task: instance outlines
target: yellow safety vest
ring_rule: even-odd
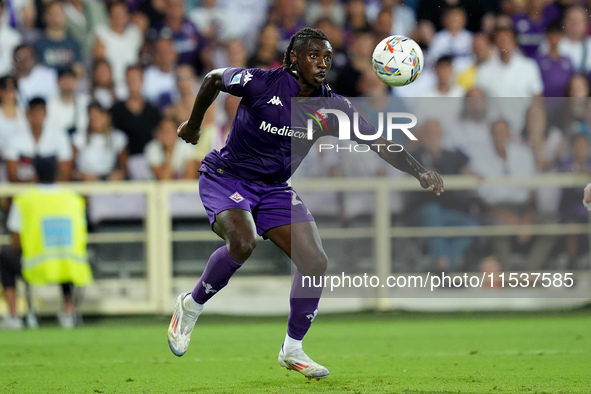
[[[84,198],[73,192],[65,189],[46,190],[42,191],[38,188],[33,188],[15,197],[14,202],[18,207],[21,218],[21,225],[20,236],[22,251],[22,274],[24,279],[31,284],[38,285],[53,283],[73,283],[78,286],[88,285],[92,280],[92,274],[87,257],[87,229]]]

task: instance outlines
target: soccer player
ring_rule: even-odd
[[[211,151],[202,162],[199,190],[213,229],[227,243],[212,254],[199,281],[191,293],[182,293],[178,298],[168,332],[169,346],[175,355],[182,356],[187,350],[193,328],[207,301],[224,287],[235,272],[249,257],[257,244],[257,234],[271,240],[289,256],[297,267],[291,290],[287,334],[278,356],[279,365],[297,371],[306,377],[320,379],[329,375],[327,368],[311,360],[302,349],[302,341],[316,315],[322,288],[303,288],[302,275],[311,277],[323,275],[327,266],[327,260],[314,219],[296,193],[286,182],[315,141],[308,140],[305,133],[278,133],[279,129],[291,122],[291,97],[315,97],[340,99],[343,112],[351,105],[347,100],[333,93],[325,82],[332,60],[332,48],[325,34],[318,29],[304,28],[292,36],[284,56],[283,67],[273,70],[230,68],[213,70],[205,78],[196,98],[190,118],[179,126],[178,135],[189,143],[198,144],[201,125],[205,112],[221,90],[242,98],[225,146],[221,149]],[[377,144],[391,145],[389,141],[381,137],[375,139],[372,149],[393,166],[414,176],[424,188],[431,188],[439,195],[443,190],[443,181],[437,173],[425,170],[407,151],[395,153],[379,148]],[[359,128],[364,135],[375,134],[375,129],[361,118]],[[301,138],[290,138],[297,134],[302,134]],[[292,145],[305,148],[293,150]],[[319,138],[319,133],[314,133],[314,139]]]

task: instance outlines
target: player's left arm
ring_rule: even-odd
[[[379,156],[391,165],[399,170],[407,173],[419,180],[420,184],[423,188],[431,188],[438,195],[444,192],[444,187],[442,177],[436,172],[427,170],[409,153],[404,149],[399,152],[392,152],[382,147],[392,143],[381,136],[371,145],[371,149],[375,151]],[[382,149],[378,149],[381,144]]]
[[[181,124],[178,128],[177,133],[185,141],[195,145],[199,141],[201,133],[201,127],[206,111],[212,104],[217,97],[220,91],[227,91],[222,80],[222,76],[225,68],[220,69],[216,69],[208,73],[204,78],[195,100],[193,108],[189,119]]]

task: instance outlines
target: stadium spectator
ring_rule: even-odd
[[[108,25],[109,19],[105,4],[99,0],[65,0],[64,5],[64,11],[66,15],[66,28],[78,44],[83,57],[83,61],[87,60],[91,55],[93,48],[93,42],[91,38],[97,26],[103,26]]]
[[[17,83],[15,78],[10,76],[0,77],[0,183],[4,182],[8,180],[4,158],[4,152],[9,145],[11,140],[20,134],[24,133],[27,127],[27,120],[24,112],[17,102]]]
[[[224,41],[235,38],[241,39],[246,47],[248,53],[252,53],[256,44],[260,29],[266,22],[270,22],[268,13],[271,1],[269,0],[218,0],[218,7],[222,10],[225,20],[224,26],[220,39]]]
[[[570,146],[570,153],[566,160],[561,164],[561,171],[576,174],[591,174],[590,142],[588,136],[581,134],[576,134],[572,136]],[[561,198],[560,207],[561,219],[563,223],[588,223],[589,219],[589,212],[580,203],[580,188],[564,188]],[[578,235],[572,234],[567,236],[565,247],[569,261],[567,269],[575,269],[577,264],[577,259],[580,255],[579,244],[587,240],[582,239],[586,235]]]
[[[127,136],[127,151],[129,156],[127,160],[127,165],[130,179],[135,180],[146,179],[150,173],[149,168],[143,155],[146,144],[152,139],[156,125],[159,123],[161,115],[159,110],[144,99],[142,94],[143,88],[143,75],[142,68],[138,65],[127,68],[127,84],[129,95],[125,101],[120,101],[114,104],[111,110],[112,122],[115,129],[120,130]]]
[[[544,87],[543,94],[546,97],[562,97],[565,93],[567,84],[569,80],[575,72],[573,65],[570,58],[561,55],[558,47],[562,37],[562,29],[559,23],[553,23],[548,25],[545,31],[545,35],[549,48],[547,54],[540,54],[535,57],[539,67]]]
[[[344,46],[344,38],[342,30],[329,19],[327,18],[323,18],[318,21],[315,27],[325,33],[331,42],[333,49],[333,55],[332,72],[327,77],[327,81],[332,85],[335,83],[341,70],[346,67],[349,61],[348,59],[347,50]]]
[[[244,68],[247,64],[247,53],[241,40],[233,39],[226,43],[225,48],[225,60],[224,62],[226,66],[235,67],[240,67]]]
[[[591,71],[591,38],[586,35],[588,24],[589,15],[584,7],[577,5],[573,5],[566,10],[563,17],[564,34],[558,45],[558,50],[561,55],[570,58],[576,71],[576,72],[585,73]],[[547,53],[549,49],[547,44],[541,48],[543,53]]]
[[[495,57],[481,64],[478,71],[477,84],[489,97],[528,97],[539,96],[544,92],[539,70],[535,62],[526,58],[518,52],[515,39],[515,34],[513,30],[508,28],[500,27],[494,31],[494,43],[498,51],[498,57]]]
[[[282,53],[278,50],[279,45],[280,35],[279,29],[276,25],[269,23],[262,27],[259,37],[258,45],[254,54],[247,60],[247,67],[251,68],[256,67],[254,68],[272,69],[280,67],[282,60]]]
[[[33,161],[36,156],[50,157],[55,156],[58,161],[58,181],[64,182],[70,180],[72,169],[72,146],[66,132],[55,128],[46,121],[47,114],[45,101],[41,98],[34,98],[29,103],[26,115],[27,119],[27,127],[20,133],[12,137],[4,152],[9,182],[34,182],[34,174]]]
[[[18,30],[27,38],[35,36],[35,18],[38,11],[36,8],[34,1],[3,0],[4,10],[0,18],[0,24],[6,25]],[[24,41],[30,42],[28,39]]]
[[[4,0],[0,2],[0,37],[3,37],[0,40],[0,76],[3,76],[9,73],[12,69],[12,58],[15,48],[23,41],[22,34],[16,29],[9,25],[11,24],[1,22],[5,11]]]
[[[463,101],[463,105],[457,121],[444,130],[443,148],[447,150],[456,150],[461,152],[468,157],[470,162],[477,160],[484,155],[488,154],[493,145],[490,133],[489,113],[488,102],[495,99],[487,99],[482,90],[475,88],[467,92]]]
[[[92,273],[88,263],[86,247],[87,229],[85,203],[83,198],[77,194],[54,185],[57,174],[57,165],[55,157],[46,158],[36,157],[34,161],[35,172],[38,185],[16,196],[9,213],[7,226],[11,234],[11,245],[2,248],[0,252],[0,270],[3,289],[9,309],[9,313],[0,324],[1,329],[23,329],[23,320],[17,315],[16,278],[21,276],[31,285],[61,284],[63,299],[63,309],[58,315],[58,321],[62,328],[71,329],[81,322],[76,313],[72,292],[73,285],[84,286],[92,282]]]
[[[582,133],[587,134],[591,139],[591,130],[585,125],[585,120],[590,91],[589,82],[586,77],[580,74],[576,74],[572,76],[567,85],[565,98],[561,100],[560,105],[555,111],[554,124],[565,133],[566,137],[578,133]]]
[[[31,100],[36,97],[40,97],[46,100],[57,95],[59,92],[57,81],[57,71],[40,64],[38,64],[34,49],[31,45],[25,44],[21,44],[15,48],[13,59],[14,63],[15,75],[17,79],[19,92],[19,98],[23,107]]]
[[[463,8],[469,17],[467,25],[468,31],[477,32],[481,30],[481,23],[485,17],[489,15],[498,14],[498,1],[483,1],[461,0],[430,0],[428,1],[420,1],[417,11],[417,21],[429,21],[434,26],[436,31],[443,29],[442,18],[443,14],[448,7],[459,7]]]
[[[435,61],[434,69],[437,80],[436,85],[429,91],[424,94],[424,97],[437,97],[442,98],[463,97],[464,93],[461,87],[456,84],[453,77],[454,71],[454,61],[452,55],[444,55]],[[458,114],[454,112],[453,116],[455,117]]]
[[[52,98],[47,102],[47,123],[58,130],[66,131],[70,137],[78,130],[84,129],[87,123],[86,109],[89,103],[89,99],[86,95],[76,94],[76,89],[77,81],[75,73],[72,69],[61,69],[58,74],[59,95]]]
[[[536,169],[534,156],[530,148],[512,140],[508,122],[504,120],[496,120],[491,127],[491,134],[493,142],[493,146],[490,152],[477,158],[469,163],[473,172],[486,179],[505,176],[526,178],[535,175]],[[478,194],[484,206],[483,223],[491,225],[531,225],[534,219],[533,194],[530,188],[522,186],[481,186],[478,190]],[[512,256],[512,239],[508,236],[499,236],[492,239],[493,253],[505,271],[516,268]],[[528,234],[520,234],[516,239],[517,244],[521,247],[525,247],[532,237]]]
[[[459,72],[456,79],[459,86],[461,86],[466,92],[476,87],[478,70],[481,65],[491,59],[494,55],[492,45],[489,36],[483,33],[476,33],[473,37],[473,46],[471,64],[464,70]]]
[[[344,96],[351,97],[359,96],[358,83],[365,70],[371,69],[372,65],[367,59],[370,59],[377,42],[375,36],[369,31],[359,31],[354,34],[352,42],[348,50],[349,63],[344,67],[338,71],[338,76],[334,83],[334,89]]]
[[[174,51],[178,56],[178,64],[188,64],[194,67],[198,76],[207,71],[208,66],[203,55],[204,50],[207,46],[205,40],[198,32],[196,27],[190,20],[185,17],[185,8],[183,0],[166,0],[166,6],[164,9],[164,19],[161,24],[156,26],[148,33],[151,41],[160,41],[160,37],[172,40]]]
[[[191,22],[195,25],[199,32],[208,42],[213,43],[219,40],[224,29],[225,19],[224,14],[217,4],[217,0],[202,0],[200,6],[190,10],[188,17]]]
[[[178,93],[178,97],[175,97],[176,100],[174,104],[165,110],[165,116],[172,117],[179,125],[190,116],[196,95],[198,81],[193,68],[188,65],[181,65],[176,68],[176,84]]]
[[[311,26],[316,24],[320,19],[327,18],[338,27],[343,27],[346,20],[346,6],[337,0],[320,0],[316,2],[309,2],[305,15],[307,25]]]
[[[92,101],[97,101],[105,108],[110,108],[122,93],[117,94],[112,77],[111,67],[108,61],[104,59],[95,59],[93,63],[91,76],[90,89],[89,95]]]
[[[436,63],[439,58],[445,55],[451,56],[453,60],[453,65],[456,72],[464,70],[469,65],[473,47],[473,40],[472,33],[466,30],[467,16],[465,10],[460,7],[449,7],[443,14],[443,24],[444,28],[435,34],[429,48],[425,66],[428,67]]]
[[[367,18],[366,9],[366,3],[362,0],[351,0],[347,2],[347,18],[343,30],[345,46],[352,45],[356,32],[371,31],[371,26]]]
[[[154,53],[153,60],[153,64],[146,68],[144,72],[144,78],[143,93],[145,98],[158,108],[164,108],[172,103],[173,97],[175,93],[175,69],[177,58],[177,54],[174,49],[174,43],[171,39],[163,38],[159,38],[153,44],[153,49]]]
[[[380,3],[383,9],[389,11],[392,17],[392,24],[390,28],[390,34],[396,34],[409,36],[415,27],[416,23],[416,18],[414,10],[406,4],[406,5],[401,4],[401,0],[386,0]]]
[[[127,136],[122,132],[112,127],[110,113],[96,102],[92,102],[88,108],[88,129],[86,133],[80,132],[74,135],[73,142],[76,152],[74,178],[82,181],[115,180],[120,181],[126,179]]]
[[[523,54],[529,57],[535,57],[541,44],[544,40],[544,33],[548,25],[554,22],[558,22],[561,16],[561,10],[558,4],[544,0],[526,0],[524,8],[522,12],[517,12],[512,15],[513,26],[515,27],[517,43]]]
[[[140,30],[135,24],[131,22],[126,3],[121,0],[118,0],[108,3],[109,25],[100,25],[95,28],[94,35],[94,40],[93,59],[106,59],[109,63],[111,68],[113,81],[116,91],[124,90],[125,84],[125,73],[128,66],[138,63],[140,51],[143,43],[143,37]]]
[[[464,91],[454,82],[453,75],[453,58],[449,55],[444,55],[436,61],[434,68],[436,79],[436,83],[433,88],[425,92],[422,96],[430,99],[418,101],[415,107],[422,119],[438,119],[444,129],[448,128],[452,122],[455,122],[458,118],[461,110],[462,104],[461,98],[464,97]]]
[[[382,9],[378,14],[376,21],[373,25],[373,32],[378,40],[381,40],[391,35],[390,31],[392,27],[393,22],[392,21],[392,13],[386,9]]]
[[[66,28],[66,15],[61,1],[57,0],[52,0],[46,4],[44,12],[46,27],[44,32],[34,45],[37,56],[40,61],[47,66],[58,70],[65,68],[71,68],[75,70],[76,74],[81,78],[84,74],[82,54],[78,43],[69,33]]]
[[[144,155],[151,168],[154,178],[158,180],[184,179],[186,180],[198,178],[198,163],[195,159],[195,146],[186,143],[178,137],[176,129],[178,124],[171,118],[164,117],[158,124],[153,140],[146,145]]]
[[[543,85],[539,69],[535,61],[520,54],[516,44],[514,31],[510,28],[498,27],[493,33],[495,45],[499,55],[481,64],[477,74],[477,86],[483,90],[488,97],[509,97],[515,99],[501,100],[495,100],[494,103],[498,111],[498,116],[503,118],[509,122],[511,130],[516,133],[522,131],[526,112],[531,104],[531,97],[541,96],[543,91]]]
[[[280,33],[280,38],[279,49],[282,50],[287,47],[289,40],[293,33],[306,26],[303,17],[306,5],[304,0],[275,0],[273,9],[269,12],[269,20],[278,26]]]
[[[430,194],[412,192],[408,199],[410,203],[405,206],[406,211],[413,212],[418,225],[429,227],[462,226],[473,226],[478,223],[469,213],[470,207],[469,194],[464,191],[449,191],[436,198]],[[430,119],[426,121],[421,128],[419,139],[419,149],[413,153],[417,159],[424,163],[425,168],[443,174],[456,175],[467,173],[468,157],[457,151],[448,151],[442,147],[443,134],[440,121]],[[473,237],[433,237],[428,240],[429,254],[434,260],[435,270],[446,271],[455,269],[466,251],[473,242]]]

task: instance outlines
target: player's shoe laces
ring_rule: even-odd
[[[171,351],[177,356],[183,356],[186,352],[188,348],[194,326],[198,318],[199,314],[188,310],[184,305],[183,301],[187,296],[191,296],[191,293],[181,293],[177,299],[174,311],[168,330],[168,341]]]
[[[329,373],[328,369],[312,360],[306,355],[302,349],[285,352],[283,344],[278,356],[278,362],[281,367],[299,372],[310,380],[314,378],[317,380],[327,377]]]

